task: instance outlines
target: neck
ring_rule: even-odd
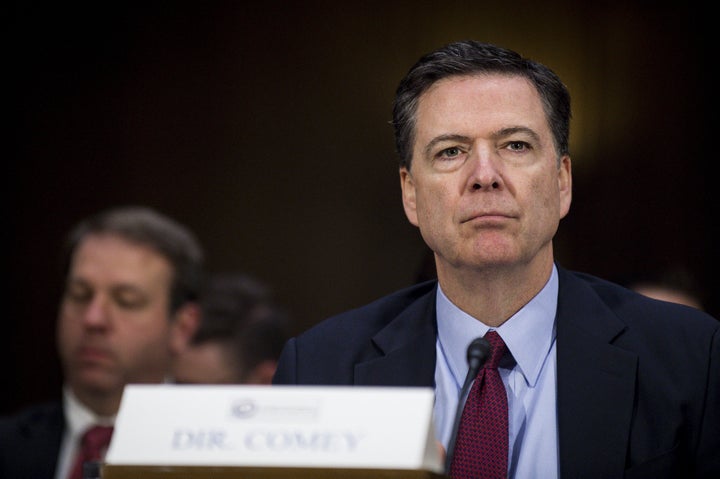
[[[119,409],[122,393],[118,394],[114,394],[100,393],[96,394],[91,392],[74,390],[73,392],[79,402],[81,403],[96,415],[102,417],[110,417],[116,415]]]
[[[495,265],[476,268],[454,268],[438,263],[437,267],[439,283],[446,297],[462,310],[488,326],[497,328],[511,317],[539,293],[550,277],[553,265],[553,257],[546,258],[525,265],[499,266]]]

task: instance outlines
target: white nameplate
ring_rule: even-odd
[[[432,416],[434,394],[431,388],[208,385],[165,385],[128,385],[125,389],[110,447],[104,463],[108,465],[214,466],[329,468],[408,469],[441,472],[443,468],[434,435]]]

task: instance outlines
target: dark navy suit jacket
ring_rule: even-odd
[[[57,463],[65,422],[62,406],[59,401],[31,407],[15,415],[0,418],[0,479],[53,479]]]
[[[557,399],[560,477],[564,479],[615,478],[720,478],[720,321],[690,307],[649,299],[627,289],[589,275],[559,269],[559,293],[557,313]],[[436,281],[430,281],[397,292],[365,306],[327,319],[285,344],[273,384],[433,387],[436,357]]]

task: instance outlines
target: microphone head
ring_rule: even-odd
[[[486,361],[490,354],[491,346],[489,342],[483,337],[478,337],[471,342],[467,349],[467,359],[470,369],[479,369],[482,364]]]

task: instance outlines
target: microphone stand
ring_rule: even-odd
[[[490,354],[491,347],[488,341],[481,336],[472,341],[468,347],[467,352],[467,359],[469,368],[459,396],[455,417],[446,455],[445,468],[446,475],[449,475],[454,452],[457,435],[466,399],[471,385],[479,370],[488,358]]]

